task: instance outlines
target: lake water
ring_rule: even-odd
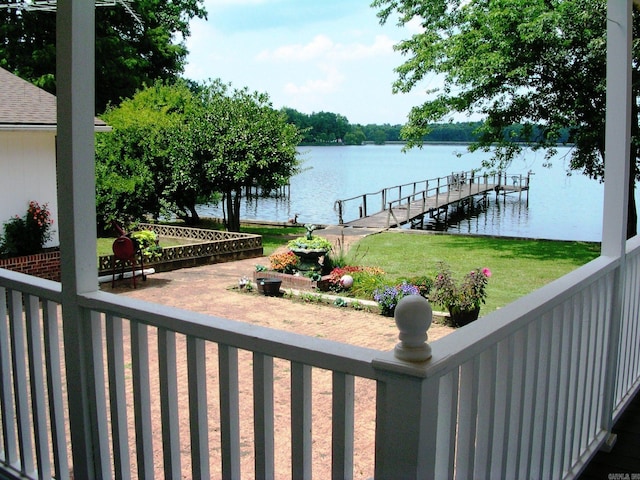
[[[457,171],[466,171],[480,167],[482,160],[491,155],[483,152],[468,153],[465,146],[430,145],[404,153],[401,145],[366,146],[300,147],[304,171],[291,179],[290,196],[286,198],[245,198],[241,207],[241,218],[285,222],[299,212],[298,223],[338,224],[338,217],[333,206],[336,201],[378,191],[386,187],[441,177]],[[600,241],[604,186],[578,173],[566,176],[569,148],[559,148],[551,168],[543,167],[543,153],[530,152],[515,161],[508,170],[508,175],[526,175],[531,170],[534,174],[531,180],[528,203],[524,192],[520,201],[517,194],[502,196],[489,195],[488,206],[446,228],[451,232],[568,240]],[[205,216],[222,217],[222,209],[211,206],[200,206],[199,213]],[[353,218],[354,214],[344,216],[345,222]]]

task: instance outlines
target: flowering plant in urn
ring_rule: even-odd
[[[315,225],[305,225],[307,232],[304,237],[300,237],[289,241],[287,247],[294,252],[297,250],[323,250],[325,253],[331,249],[332,245],[326,238],[319,236],[315,236],[311,233],[316,229]]]

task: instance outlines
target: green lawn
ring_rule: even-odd
[[[273,253],[275,249],[287,243],[291,239],[302,236],[306,233],[306,229],[303,227],[255,227],[244,226],[240,228],[242,232],[262,235],[262,239],[264,254],[267,256]]]
[[[357,263],[370,266],[377,266],[383,269],[390,284],[401,278],[427,275],[435,278],[438,261],[444,261],[450,265],[454,275],[459,276],[475,268],[488,267],[492,273],[487,289],[487,303],[481,308],[484,314],[501,307],[543,286],[599,256],[600,245],[592,243],[537,240],[525,240],[449,235],[428,235],[404,233],[383,233],[364,238],[349,253],[357,256]]]
[[[97,239],[97,256],[111,255],[113,253],[112,246],[115,239],[114,237],[102,237]],[[160,244],[162,247],[166,247],[179,245],[183,245],[191,242],[173,238],[160,238]]]

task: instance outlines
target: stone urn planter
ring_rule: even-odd
[[[288,248],[299,258],[300,262],[298,270],[305,272],[317,272],[321,271],[322,267],[319,262],[319,259],[328,253],[332,245],[327,239],[319,236],[313,236],[312,232],[317,228],[313,225],[304,225],[308,233],[303,237],[297,238],[288,242]]]
[[[301,271],[307,272],[311,271],[314,272],[318,272],[323,268],[319,262],[320,258],[327,254],[328,250],[326,249],[290,249],[300,260],[298,268]]]

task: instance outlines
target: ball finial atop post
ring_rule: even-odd
[[[396,307],[394,316],[396,324],[400,332],[399,337],[400,342],[396,346],[394,350],[395,357],[403,361],[416,362],[422,362],[431,358],[431,347],[427,344],[428,337],[427,332],[432,322],[432,309],[428,301],[423,297],[419,295],[410,295],[402,298]]]

